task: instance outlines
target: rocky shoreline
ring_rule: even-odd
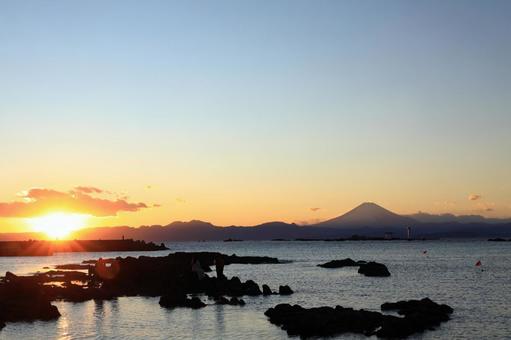
[[[0,324],[16,321],[49,320],[60,317],[57,307],[51,305],[51,301],[60,300],[76,302],[111,299],[122,296],[161,296],[160,305],[168,308],[179,307],[199,308],[206,305],[196,296],[188,298],[190,294],[203,294],[225,304],[224,295],[232,297],[227,303],[241,305],[245,302],[237,298],[245,295],[250,296],[264,295],[258,284],[252,280],[242,282],[238,277],[226,278],[206,277],[201,280],[190,270],[192,259],[199,260],[204,271],[209,271],[215,260],[222,258],[225,264],[279,264],[279,259],[267,257],[228,255],[210,252],[185,253],[181,252],[162,257],[152,257],[144,256],[101,260],[104,266],[92,280],[88,274],[75,270],[51,270],[31,276],[20,276],[7,272],[0,282]],[[86,263],[57,266],[63,268],[83,269],[98,261],[83,261]],[[293,291],[286,285],[279,288],[281,294],[289,294]]]
[[[273,264],[282,263],[276,258],[267,257],[227,255],[213,252],[199,252],[191,253],[180,252],[161,257],[118,257],[114,259],[89,260],[81,263],[61,265],[54,269],[31,276],[18,276],[9,272],[0,280],[0,329],[8,322],[57,319],[60,315],[58,308],[50,303],[59,300],[75,302],[112,299],[123,296],[160,296],[159,305],[164,308],[203,308],[210,304],[241,306],[247,305],[243,296],[291,295],[293,291],[288,285],[281,285],[275,292],[266,284],[260,285],[253,280],[241,281],[236,275],[230,278],[224,277],[205,276],[201,279],[191,269],[192,260],[199,260],[204,272],[209,272],[216,261],[223,261],[224,265],[237,264]],[[381,311],[395,311],[402,316],[389,315],[379,312],[353,309],[340,306],[330,307],[305,308],[298,305],[279,304],[265,312],[270,322],[284,329],[290,336],[295,335],[303,337],[339,335],[345,333],[355,333],[387,338],[401,338],[436,327],[447,320],[453,311],[451,307],[438,304],[426,298],[421,300],[400,301],[381,305]],[[369,268],[376,265],[386,267],[378,263],[343,259],[329,262],[318,266],[329,268],[350,267]],[[93,278],[82,270],[92,265],[101,266],[102,270]]]

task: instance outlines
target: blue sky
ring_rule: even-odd
[[[97,185],[163,203],[169,209],[145,213],[126,221],[162,223],[162,219],[201,217],[219,223],[254,223],[267,219],[304,220],[331,217],[362,201],[375,201],[402,213],[418,211],[476,213],[499,216],[511,216],[511,136],[511,1],[122,1],[0,1],[0,9],[0,143],[7,147],[0,161],[0,200],[9,201],[17,191],[36,186],[58,188],[84,184]],[[186,208],[175,206],[175,198],[188,197]],[[469,194],[480,194],[485,201],[467,201]],[[142,190],[148,183],[161,190],[157,193]],[[311,214],[310,206],[323,208]]]

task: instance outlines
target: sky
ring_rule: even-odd
[[[423,211],[434,213],[477,214],[493,217],[511,217],[511,1],[280,1],[0,1],[0,230],[6,232],[30,230],[25,219],[61,209],[90,215],[88,226],[166,224],[175,220],[201,219],[220,225],[251,225],[272,220],[309,223],[337,216],[365,201],[372,201],[398,213],[408,214]]]

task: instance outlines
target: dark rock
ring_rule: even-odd
[[[176,293],[178,294],[169,294],[161,296],[159,303],[163,307],[167,308],[186,307],[194,309],[202,308],[207,305],[201,301],[198,297],[187,298],[187,296],[182,294]]]
[[[200,287],[197,291],[198,293],[203,292],[207,295],[211,297],[218,297],[223,295],[232,296],[241,296],[245,295],[256,296],[262,294],[258,284],[251,280],[249,280],[243,283],[241,281],[238,277],[232,277],[229,281],[225,278],[219,278],[213,277],[205,279],[200,282]]]
[[[358,272],[358,273],[362,274],[366,276],[379,277],[387,277],[391,275],[386,266],[383,264],[375,262],[368,262],[368,263],[360,265]]]
[[[206,304],[201,301],[198,297],[193,297],[190,299],[188,299],[187,298],[185,307],[189,307],[193,309],[197,309],[202,308],[206,306]]]
[[[287,285],[283,285],[285,286],[279,286],[279,294],[282,295],[290,295],[294,293],[292,289]]]
[[[268,285],[264,284],[262,286],[262,291],[263,295],[267,296],[268,295],[272,295],[273,293],[269,287]]]
[[[242,299],[238,299],[237,297],[233,297],[230,299],[225,298],[224,296],[219,296],[221,297],[215,298],[215,300],[216,304],[223,305],[243,306],[245,305],[245,301]]]
[[[246,295],[255,296],[262,294],[258,284],[251,280],[242,283],[238,277],[228,278],[205,277],[201,280],[191,272],[191,262],[192,258],[199,260],[204,269],[212,265],[215,258],[223,257],[226,263],[275,263],[276,259],[265,257],[239,257],[235,255],[229,256],[218,253],[208,252],[198,253],[177,253],[159,257],[150,257],[146,256],[121,258],[84,261],[82,265],[86,263],[94,266],[93,274],[89,276],[85,273],[74,271],[51,271],[33,276],[19,277],[11,273],[6,274],[4,281],[16,280],[16,282],[25,282],[35,289],[40,290],[51,300],[61,300],[77,302],[95,299],[103,300],[123,296],[164,296],[161,302],[165,305],[187,305],[186,294],[199,294],[204,293],[208,296],[215,297],[221,296],[238,297]],[[56,281],[65,282],[61,285],[43,285],[41,284]],[[68,268],[81,268],[71,264],[64,267]],[[174,296],[176,291],[180,292],[180,298]],[[0,290],[4,287],[5,283],[0,282]]]
[[[231,297],[233,298],[229,299],[223,296],[222,296],[215,298],[215,300],[216,304],[223,305],[243,305],[245,304],[243,300],[236,297]]]
[[[42,288],[47,296],[52,300],[62,300],[72,302],[81,302],[90,300],[94,299],[101,300],[107,300],[112,299],[117,296],[105,288],[87,287],[80,286],[75,284],[67,284],[63,286],[43,286]]]
[[[85,270],[89,269],[90,264],[64,264],[60,265],[56,265],[55,267],[56,269],[65,270]]]
[[[448,315],[453,313],[453,309],[449,306],[445,304],[438,304],[427,298],[419,300],[413,300],[399,301],[395,303],[385,303],[381,305],[381,310],[397,310],[399,315],[408,315],[419,312],[420,313],[427,314]]]
[[[245,305],[245,301],[243,299],[239,299],[235,297],[232,297],[230,301],[230,305],[236,305],[243,306]]]
[[[40,282],[56,282],[75,281],[79,281],[86,282],[89,276],[85,273],[77,271],[61,270],[51,270],[43,273],[38,273],[34,276],[38,278]]]
[[[335,268],[348,267],[359,266],[361,263],[361,261],[356,262],[350,258],[345,258],[347,259],[338,260],[334,260],[321,264],[317,265],[317,266],[325,268]]]
[[[385,303],[381,305],[381,310],[396,310],[399,315],[404,315],[405,318],[391,319],[385,321],[382,328],[376,334],[381,337],[403,337],[437,327],[442,322],[448,321],[453,310],[450,306],[443,304],[438,304],[427,298],[420,300],[399,301],[395,303]]]
[[[357,311],[350,308],[345,308],[338,306],[334,308],[330,307],[323,307],[307,309],[297,305],[280,304],[275,307],[268,309],[264,314],[269,317],[271,322],[282,327],[291,336],[311,337],[314,336],[325,337],[349,332],[370,335],[380,326],[383,315],[377,312],[362,311]]]
[[[258,285],[258,284],[251,280],[249,280],[242,284],[242,288],[244,295],[255,296],[261,295],[262,293]]]
[[[216,304],[223,305],[231,304],[230,303],[230,302],[226,297],[222,296],[221,296],[217,298],[215,298],[215,300]]]
[[[426,298],[421,300],[400,301],[396,303],[386,303],[381,306],[382,310],[397,310],[401,317],[363,310],[355,310],[351,308],[345,308],[341,306],[312,308],[307,309],[297,305],[280,304],[273,308],[268,309],[265,313],[269,318],[271,322],[282,327],[290,335],[298,335],[302,337],[318,336],[323,337],[336,335],[350,332],[367,335],[374,335],[387,338],[401,338],[430,329],[433,329],[442,322],[449,320],[449,316],[452,312],[452,308],[446,305],[440,305]]]
[[[56,306],[51,305],[50,300],[45,294],[41,287],[36,281],[19,277],[11,273],[7,273],[4,283],[0,287],[0,320],[6,322],[15,321],[49,320],[58,318],[60,314]]]

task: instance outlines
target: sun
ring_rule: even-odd
[[[88,215],[57,212],[49,214],[39,217],[29,218],[28,221],[34,231],[45,233],[48,237],[55,238],[64,238],[70,235],[70,233],[85,226],[87,220],[89,216]]]

